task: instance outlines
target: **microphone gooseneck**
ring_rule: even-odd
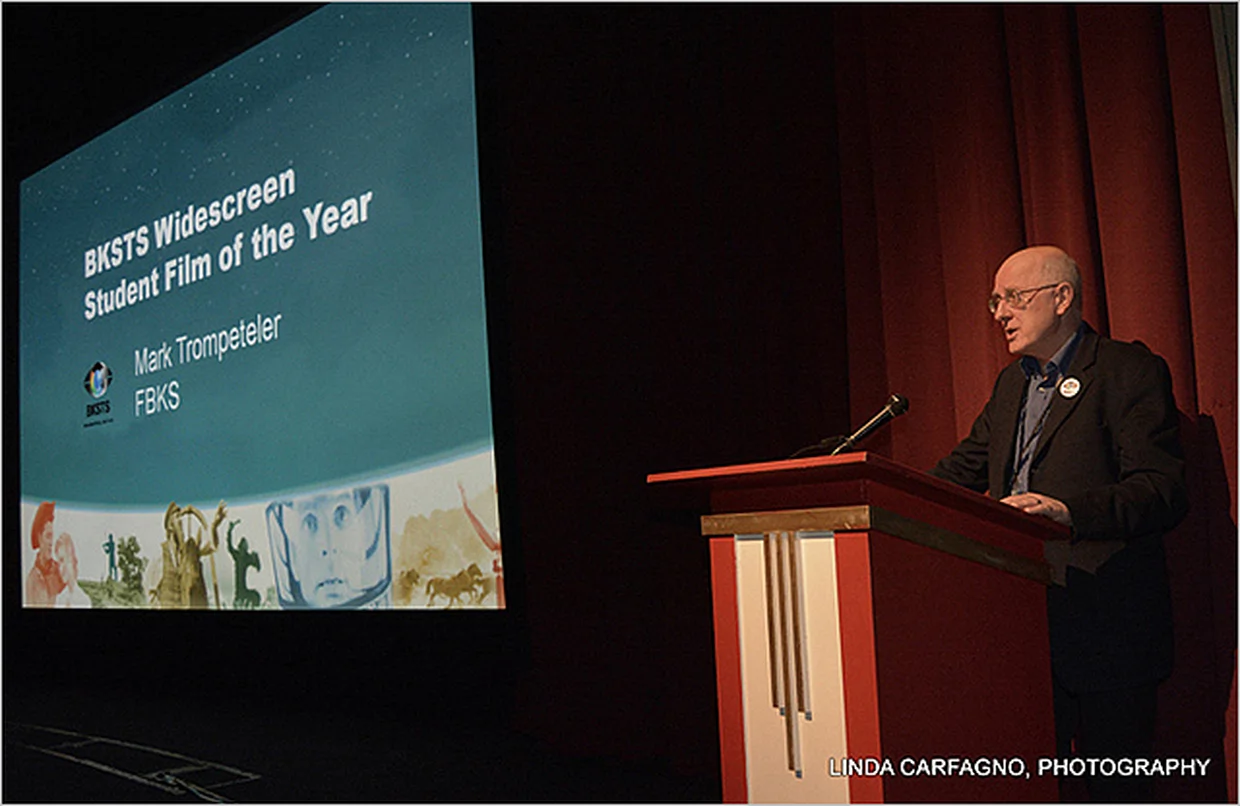
[[[886,405],[869,421],[854,433],[846,438],[831,451],[830,455],[836,455],[851,450],[854,445],[894,418],[906,413],[909,409],[909,402],[907,398],[897,393],[891,395]]]

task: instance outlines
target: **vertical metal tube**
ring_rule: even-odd
[[[794,772],[798,778],[802,777],[799,731],[799,706],[793,706],[792,697],[797,685],[796,652],[797,637],[794,622],[795,611],[794,602],[795,580],[793,576],[793,542],[791,533],[784,532],[779,535],[779,553],[781,584],[781,621],[784,655],[783,663],[785,692],[789,701],[785,711],[785,720],[789,759],[789,770]]]
[[[796,624],[796,633],[799,710],[804,713],[807,720],[812,720],[812,706],[810,692],[810,678],[808,644],[808,634],[806,618],[804,566],[801,554],[802,544],[800,533],[796,531],[793,535],[791,556],[792,560],[792,575],[794,582],[794,620]]]
[[[776,629],[778,601],[776,579],[777,568],[774,543],[775,535],[767,532],[763,537],[766,611],[769,663],[769,673],[771,684],[771,697],[772,707],[777,708],[783,715],[785,708],[782,685],[783,677],[781,662],[783,657],[781,645],[782,633]]]

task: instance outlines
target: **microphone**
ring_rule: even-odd
[[[894,418],[903,414],[909,410],[909,400],[900,394],[893,394],[884,407],[872,419],[834,448],[829,455],[835,455],[851,450],[854,445]]]

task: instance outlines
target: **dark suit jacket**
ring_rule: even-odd
[[[1080,380],[1080,392],[1071,398],[1055,394],[1031,466],[1029,489],[1064,501],[1073,517],[1073,541],[1122,541],[1122,547],[1092,573],[1068,566],[1065,587],[1053,586],[1047,591],[1053,670],[1062,683],[1072,691],[1097,691],[1154,682],[1169,675],[1172,659],[1172,621],[1162,535],[1181,521],[1187,512],[1183,455],[1178,436],[1178,416],[1166,363],[1141,343],[1124,343],[1102,337],[1086,324],[1077,352],[1064,376]],[[933,475],[1001,499],[1011,474],[1017,425],[1027,381],[1018,361],[999,374],[992,395],[967,438],[931,471]]]

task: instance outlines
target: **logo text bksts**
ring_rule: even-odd
[[[97,361],[86,374],[83,383],[84,389],[93,400],[86,405],[84,427],[91,427],[103,425],[113,422],[113,418],[106,416],[111,413],[110,402],[104,398],[111,384],[113,377],[112,370],[103,361]]]

